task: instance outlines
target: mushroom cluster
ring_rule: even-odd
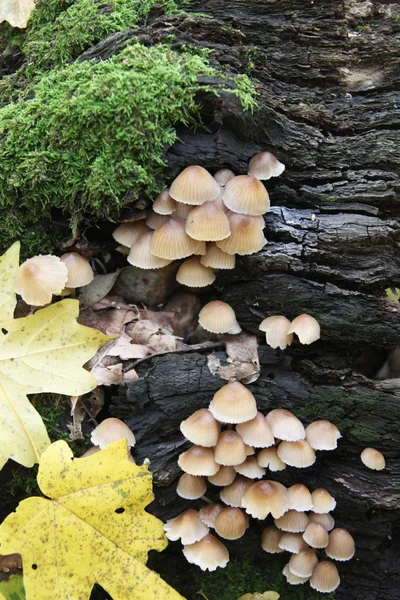
[[[192,288],[205,288],[215,280],[215,270],[234,269],[236,255],[248,255],[260,251],[266,242],[263,232],[264,224],[263,214],[268,211],[270,204],[267,190],[261,181],[281,174],[285,167],[271,153],[261,152],[251,159],[248,174],[236,176],[230,169],[219,170],[213,176],[201,166],[193,165],[184,169],[172,183],[170,187],[159,194],[154,203],[151,214],[143,221],[121,224],[112,234],[116,241],[129,249],[128,262],[134,266],[144,269],[160,269],[175,260],[185,259],[179,267],[175,278],[180,284]]]
[[[261,323],[259,327],[261,331],[265,332],[267,345],[274,349],[279,348],[283,350],[292,344],[293,338],[293,334],[297,335],[301,344],[308,345],[314,342],[320,338],[320,326],[317,320],[309,314],[301,314],[291,321],[282,315],[277,315],[265,318]]]
[[[284,571],[289,583],[295,585],[310,580],[310,585],[322,592],[331,592],[340,584],[336,567],[327,561],[318,562],[317,551],[324,548],[328,557],[334,560],[349,560],[354,553],[354,542],[349,533],[342,529],[334,529],[334,521],[329,513],[336,507],[336,500],[323,488],[311,492],[301,483],[287,488],[276,480],[264,479],[265,473],[284,470],[288,466],[305,469],[315,463],[317,451],[334,450],[341,435],[336,426],[325,420],[318,420],[305,427],[295,415],[286,409],[274,409],[265,416],[258,411],[254,395],[238,381],[227,384],[217,391],[208,407],[198,410],[180,424],[181,432],[193,445],[179,456],[178,464],[184,472],[178,481],[177,492],[180,497],[191,500],[203,499],[208,503],[198,511],[191,509],[168,521],[165,526],[166,535],[171,541],[181,539],[185,556],[188,561],[210,571],[226,566],[229,560],[228,550],[218,538],[209,532],[211,527],[221,539],[236,540],[243,536],[250,523],[250,517],[264,521],[270,514],[274,523],[267,526],[262,535],[262,548],[269,553],[290,551],[294,555]],[[207,480],[214,486],[222,488],[217,502],[211,502],[204,496],[207,491]],[[310,566],[300,567],[304,555]]]

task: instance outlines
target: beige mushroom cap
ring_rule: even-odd
[[[204,476],[194,476],[187,473],[183,473],[179,480],[176,491],[179,496],[185,499],[192,500],[198,499],[206,493],[207,489],[207,485]]]
[[[159,194],[153,204],[153,211],[160,215],[171,215],[176,209],[177,204],[175,200],[170,196],[168,188]]]
[[[183,545],[188,545],[199,541],[209,533],[209,529],[200,519],[198,511],[193,509],[189,509],[176,517],[168,520],[164,525],[164,529],[167,538],[171,541],[176,541],[180,539]]]
[[[336,506],[336,500],[330,495],[328,491],[322,488],[318,488],[312,492],[313,510],[316,513],[322,514],[331,512]]]
[[[294,509],[298,511],[306,511],[311,510],[313,506],[311,493],[305,485],[301,484],[295,484],[288,488],[289,498],[289,509]]]
[[[285,169],[285,165],[278,160],[271,152],[260,152],[251,159],[249,165],[248,173],[261,180],[267,180],[272,177],[276,177],[282,174]]]
[[[257,457],[258,464],[262,467],[267,468],[273,472],[277,472],[286,469],[286,465],[279,457],[277,453],[277,449],[274,447],[261,450],[258,454]]]
[[[264,222],[263,218],[259,216],[248,216],[241,214],[237,214],[230,211],[227,215],[231,231],[231,235],[226,239],[216,242],[217,246],[225,252],[232,255],[237,254],[242,256],[254,254],[263,248],[267,241],[263,234]]]
[[[295,442],[305,439],[305,430],[300,420],[291,412],[285,409],[275,409],[266,414],[266,419],[275,438],[286,441]]]
[[[274,525],[269,525],[264,529],[262,533],[261,544],[263,550],[268,553],[274,554],[283,552],[282,548],[279,545],[282,536],[282,532]]]
[[[256,416],[252,419],[246,422],[238,424],[236,427],[236,431],[240,434],[245,443],[254,447],[261,448],[266,448],[272,446],[275,442],[273,435],[264,415],[260,412],[257,412]]]
[[[315,318],[310,315],[306,314],[301,314],[292,321],[287,333],[290,334],[296,333],[298,337],[301,344],[308,345],[320,339],[320,326],[318,322]]]
[[[115,240],[120,244],[129,248],[145,233],[147,233],[149,230],[147,226],[143,220],[138,221],[125,223],[120,224],[114,231],[112,235]]]
[[[212,333],[220,334],[225,333],[229,333],[233,334],[240,333],[241,329],[236,319],[236,316],[234,311],[230,305],[224,302],[218,300],[207,303],[199,312],[199,323],[203,329]]]
[[[228,383],[215,393],[211,402],[210,401],[209,409],[213,415],[218,421],[226,423],[236,424],[251,420],[256,416],[257,412],[256,400],[251,392],[242,384],[236,381]]]
[[[116,418],[106,418],[91,432],[91,441],[93,444],[98,446],[102,449],[111,444],[122,439],[126,439],[129,447],[135,446],[136,441],[133,433],[129,427],[122,421]]]
[[[163,224],[168,221],[169,217],[168,215],[162,215],[152,211],[147,217],[145,221],[146,225],[151,229],[154,230],[161,226]]]
[[[193,256],[182,263],[179,268],[176,275],[176,280],[182,285],[193,288],[202,288],[212,284],[215,280],[215,274],[212,269],[203,265],[200,261],[200,256]]]
[[[306,549],[296,554],[292,555],[289,562],[289,568],[292,573],[298,577],[310,577],[314,569],[318,562],[318,559],[314,550],[312,549]]]
[[[220,191],[220,187],[208,171],[200,166],[194,165],[186,168],[180,173],[170,186],[169,195],[178,202],[190,205],[201,205],[206,202],[215,200]]]
[[[170,264],[171,260],[160,258],[151,253],[151,245],[153,233],[154,232],[150,231],[141,236],[131,247],[127,260],[132,265],[136,267],[149,270],[162,268]]]
[[[238,507],[242,507],[242,501],[243,497],[247,491],[254,483],[252,480],[240,475],[237,475],[234,481],[229,485],[225,487],[220,493],[220,498],[223,502],[229,506]]]
[[[224,568],[229,561],[229,553],[225,546],[215,537],[211,534],[209,534],[197,543],[183,547],[183,553],[188,562],[197,565],[203,570],[215,571],[219,567]]]
[[[92,268],[87,260],[77,253],[73,252],[69,252],[60,257],[60,261],[65,264],[68,270],[68,278],[66,283],[66,287],[73,288],[81,287],[89,284],[93,280],[94,276]]]
[[[232,507],[228,507],[220,511],[216,517],[214,528],[217,534],[224,539],[235,540],[242,537],[249,526],[249,518],[240,508]]]
[[[322,561],[317,564],[313,571],[310,581],[310,586],[317,591],[323,593],[329,593],[334,591],[340,584],[340,579],[338,571],[335,565],[328,561]]]
[[[349,560],[354,556],[355,550],[355,545],[354,540],[350,533],[346,529],[340,528],[336,528],[331,531],[329,535],[329,542],[325,549],[325,551],[328,557],[338,561],[345,561]]]
[[[302,584],[308,581],[310,577],[299,577],[295,575],[290,571],[289,564],[286,564],[282,572],[286,578],[287,583],[291,585],[297,585]]]
[[[185,437],[194,444],[205,447],[212,447],[216,445],[221,428],[220,423],[216,420],[208,409],[200,409],[194,413],[180,424],[180,430]]]
[[[215,462],[213,449],[209,448],[205,448],[195,445],[185,452],[180,454],[178,458],[178,465],[183,471],[191,475],[204,476],[208,476],[216,474],[219,469],[219,465]]]
[[[234,172],[229,169],[220,169],[214,174],[214,178],[221,187],[225,187],[225,186],[231,179],[235,177],[235,176]]]
[[[229,237],[231,233],[230,226],[228,218],[222,209],[214,202],[207,202],[193,209],[189,214],[186,221],[186,233],[191,237],[196,240],[209,242],[223,240]]]
[[[328,545],[329,539],[329,535],[325,528],[321,525],[314,522],[310,522],[307,526],[303,534],[303,538],[308,545],[313,548],[324,548]]]
[[[26,260],[21,264],[17,271],[14,289],[17,294],[20,294],[24,301],[31,306],[41,306],[51,302],[53,294],[59,294],[65,286],[68,278],[68,271],[67,266],[60,261],[60,258],[52,255],[39,255]]]
[[[303,538],[302,533],[294,533],[286,532],[282,534],[279,543],[279,547],[283,550],[295,554],[309,547]]]
[[[337,427],[332,423],[326,420],[318,420],[311,423],[306,429],[306,440],[314,450],[333,450],[337,448],[337,440],[342,437]]]
[[[288,509],[288,496],[287,489],[281,484],[277,482],[268,480],[264,480],[253,484],[246,493],[242,499],[242,507],[245,508],[246,512],[255,518],[264,519],[271,513],[275,519],[280,518]]]
[[[274,520],[276,527],[283,531],[291,533],[295,533],[304,532],[307,527],[309,523],[309,519],[307,515],[303,512],[297,511],[292,509],[284,513],[281,517]]]
[[[282,441],[277,448],[277,453],[280,459],[288,465],[298,468],[306,468],[312,465],[316,462],[316,457],[315,452],[306,440],[300,440],[295,442]]]
[[[219,464],[225,466],[233,466],[241,463],[245,461],[246,457],[245,445],[239,434],[231,430],[227,430],[220,433],[217,443],[214,450],[215,461]]]
[[[151,241],[150,249],[152,254],[160,258],[171,260],[185,258],[195,253],[198,247],[198,242],[189,237],[185,230],[185,221],[181,219],[171,217],[154,231]]]
[[[202,522],[209,527],[214,528],[216,518],[219,513],[224,509],[224,505],[220,503],[210,503],[203,507],[199,511],[199,516]]]
[[[251,479],[258,479],[262,478],[265,474],[265,468],[260,467],[257,461],[257,458],[252,456],[248,456],[244,462],[235,465],[234,468],[236,472],[247,477]]]
[[[261,322],[259,328],[260,330],[266,333],[266,343],[273,349],[279,348],[283,350],[288,346],[290,346],[293,340],[293,334],[287,334],[291,322],[284,316],[280,315],[268,317]]]
[[[230,485],[234,480],[237,474],[233,466],[221,466],[217,474],[212,476],[208,477],[208,479],[213,485],[223,487]]]
[[[360,456],[362,463],[370,469],[375,470],[383,470],[385,467],[385,458],[383,454],[377,450],[373,448],[365,448],[362,452]]]
[[[234,255],[230,255],[223,251],[213,242],[207,244],[207,249],[205,255],[201,257],[201,262],[204,266],[213,268],[214,269],[222,269],[230,270],[235,268],[236,259]]]
[[[270,206],[269,196],[267,191],[263,184],[256,178],[251,175],[240,175],[231,179],[226,185],[223,194],[222,199],[224,203],[231,211],[245,215],[257,216],[262,215],[267,212]]]
[[[332,530],[333,529],[335,525],[335,521],[333,517],[328,513],[323,513],[319,514],[314,512],[310,512],[308,516],[311,522],[317,523],[324,527],[328,532]]]

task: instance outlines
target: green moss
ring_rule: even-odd
[[[289,586],[281,571],[288,560],[288,555],[282,556],[267,555],[262,565],[246,560],[232,560],[225,569],[219,569],[214,572],[200,572],[195,578],[195,583],[198,597],[209,600],[236,600],[245,593],[263,592],[269,590],[277,591],[280,595],[280,600],[316,600],[321,598],[320,594],[316,593],[307,585]],[[326,600],[334,599],[334,594],[323,595]]]

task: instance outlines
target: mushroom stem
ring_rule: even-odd
[[[228,424],[227,426],[227,430],[233,430],[234,427],[233,424]]]
[[[213,504],[213,501],[209,499],[204,495],[203,495],[199,498],[201,499],[205,501],[205,502],[209,504]]]

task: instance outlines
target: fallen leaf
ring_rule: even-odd
[[[179,348],[183,348],[184,344],[168,329],[162,327],[150,320],[143,319],[129,325],[126,331],[131,337],[133,342],[137,344],[144,345],[151,349],[152,353],[175,351]]]
[[[115,356],[125,360],[139,358],[143,358],[147,356],[151,353],[150,349],[143,345],[137,344],[132,344],[132,341],[130,337],[123,332],[120,336],[111,342],[107,354],[110,356]]]
[[[16,304],[16,295],[14,291],[16,275],[16,272],[19,266],[19,262],[20,242],[15,242],[4,255],[0,257],[0,321],[1,327],[7,330],[12,325],[14,312]],[[0,340],[5,336],[0,330]]]
[[[91,307],[109,294],[115,283],[121,271],[116,271],[116,272],[105,274],[95,275],[91,283],[80,290],[79,295],[79,300],[83,307]]]
[[[0,600],[4,599],[7,600],[26,600],[25,590],[24,590],[22,574],[16,573],[6,578],[6,580],[0,581]]]
[[[115,385],[119,385],[123,380],[123,375],[122,364],[120,363],[116,365],[107,366],[97,365],[91,370],[91,373],[96,380],[98,386],[104,385],[106,386]]]
[[[257,336],[243,332],[238,335],[228,335],[221,337],[221,341],[225,342],[228,365],[222,365],[220,360],[214,355],[207,356],[207,363],[211,373],[214,375],[218,375],[223,379],[230,381],[236,380],[246,384],[252,383],[258,379],[260,375],[260,367],[258,353],[258,345]]]
[[[79,325],[76,321],[79,311],[79,301],[67,299],[42,309],[27,317],[8,322],[9,333],[2,338],[0,351],[0,469],[10,457],[26,467],[31,467],[50,443],[44,424],[39,414],[28,401],[27,394],[50,392],[72,395],[80,395],[88,392],[96,386],[96,380],[82,367],[93,355],[96,350],[109,339],[98,331]],[[2,305],[3,314],[11,314],[4,301]],[[10,306],[15,307],[15,298],[9,297]]]
[[[240,600],[279,600],[280,596],[277,592],[271,591],[267,591],[263,593],[249,593],[245,594],[239,598],[237,599]]]
[[[7,572],[13,569],[22,569],[22,559],[21,555],[17,553],[18,554],[0,555],[0,571]]]
[[[35,0],[1,0],[0,5],[0,23],[6,21],[13,27],[26,28],[29,19],[35,4]]]
[[[398,288],[387,288],[385,291],[387,300],[391,302],[400,303],[400,289]]]
[[[64,441],[55,442],[42,454],[38,475],[38,485],[47,498],[32,497],[22,501],[16,510],[7,517],[0,526],[0,541],[3,553],[21,552],[24,565],[24,584],[29,600],[50,600],[65,598],[73,600],[88,600],[94,584],[99,584],[115,600],[137,599],[182,600],[181,596],[146,566],[148,550],[163,550],[167,545],[162,522],[143,510],[154,498],[152,491],[152,478],[146,465],[138,466],[128,461],[128,448],[124,439],[91,456],[73,461],[73,453]]]

